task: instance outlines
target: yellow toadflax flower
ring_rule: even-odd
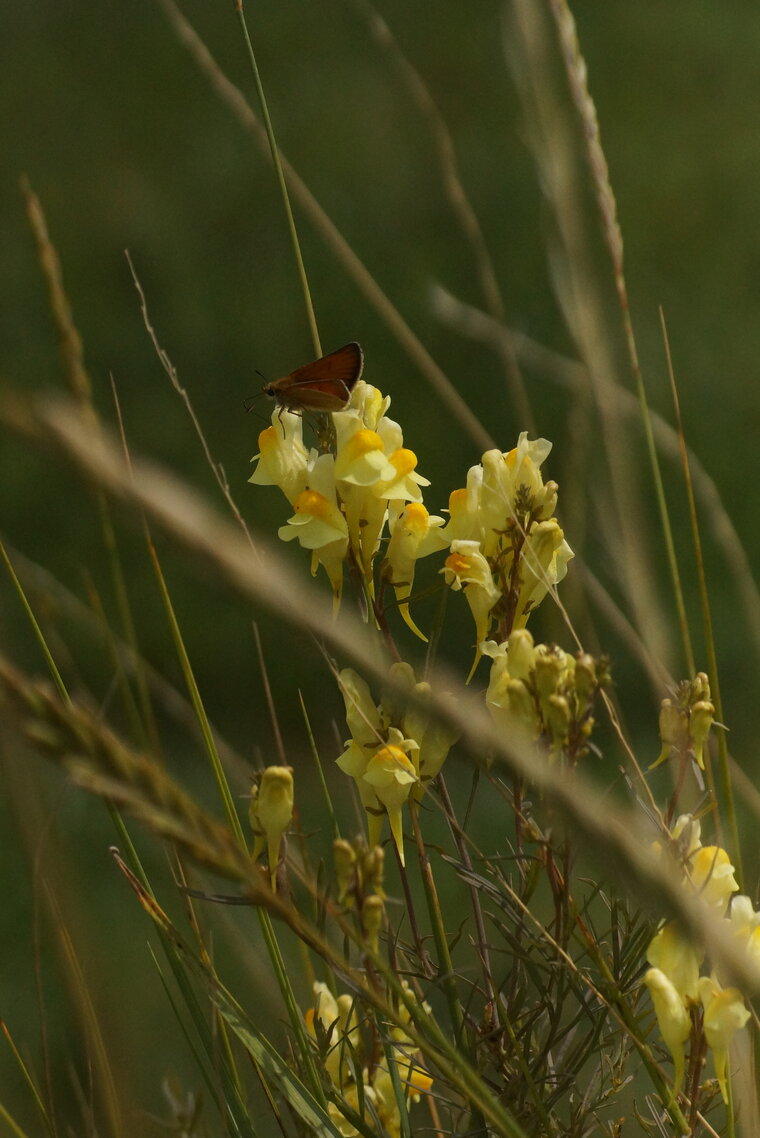
[[[744,1027],[750,1017],[750,1013],[745,1006],[742,994],[735,988],[722,988],[713,977],[702,977],[699,982],[699,992],[704,1010],[704,1032],[706,1040],[712,1051],[716,1075],[724,1102],[728,1104],[727,1075],[728,1049],[734,1034]]]
[[[647,961],[666,975],[685,1004],[695,1004],[699,998],[699,974],[705,951],[698,949],[685,937],[680,933],[676,922],[672,921],[661,926],[650,943],[647,952]]]
[[[478,646],[495,629],[498,639],[504,639],[514,630],[524,627],[529,616],[548,591],[565,576],[572,552],[554,515],[557,500],[557,484],[543,481],[540,466],[552,448],[547,439],[529,440],[523,431],[514,450],[504,453],[494,449],[483,454],[481,465],[470,469],[465,489],[454,491],[449,500],[450,521],[440,535],[450,542],[451,553],[444,568],[445,581],[453,590],[464,589],[475,620]],[[479,648],[473,669],[479,660]]]
[[[395,738],[395,742],[390,742],[378,748],[368,761],[362,776],[362,781],[372,788],[387,814],[392,834],[402,866],[405,863],[403,843],[402,808],[407,801],[413,787],[418,781],[417,770],[405,751],[418,748],[415,742],[403,739],[400,732],[391,727],[389,731],[389,739]]]
[[[388,816],[394,842],[403,864],[402,808],[412,795],[419,800],[430,780],[437,776],[457,734],[428,713],[431,691],[429,684],[417,682],[413,670],[408,664],[398,663],[392,666],[389,673],[394,686],[388,688],[379,706],[375,706],[367,683],[351,669],[344,669],[338,676],[346,708],[346,717],[351,736],[342,755],[336,761],[338,766],[355,781],[368,821],[368,839],[371,847],[379,844],[384,815]]]
[[[657,1018],[660,1033],[674,1060],[674,1093],[679,1089],[683,1078],[685,1063],[684,1044],[691,1032],[691,1019],[682,998],[666,975],[659,968],[650,968],[644,975],[644,983],[649,989]]]
[[[704,901],[721,915],[725,913],[731,895],[739,890],[739,886],[734,876],[734,867],[730,862],[728,853],[719,846],[701,846],[691,857],[688,868],[690,880]]]
[[[430,553],[446,548],[446,543],[441,536],[440,528],[444,523],[443,517],[431,516],[421,502],[411,502],[390,521],[391,536],[381,570],[382,575],[393,587],[402,617],[410,629],[426,643],[427,639],[412,619],[407,601],[412,592],[417,561]]]
[[[490,565],[480,550],[478,542],[470,540],[454,540],[451,545],[451,552],[441,571],[447,584],[455,591],[463,590],[476,625],[476,652],[474,661],[467,679],[468,683],[481,657],[480,643],[486,639],[490,625],[490,614],[501,598],[501,594],[493,579]]]
[[[308,453],[303,443],[303,421],[301,416],[283,410],[277,421],[260,433],[259,440],[260,453],[256,457],[257,465],[249,481],[256,485],[278,485],[292,506],[298,493],[305,487]]]

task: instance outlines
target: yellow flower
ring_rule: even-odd
[[[698,982],[700,969],[704,954],[704,950],[697,950],[691,942],[680,934],[676,922],[671,921],[661,927],[651,941],[647,951],[647,961],[666,975],[684,1002],[696,1003],[699,998]]]
[[[289,767],[271,766],[265,769],[251,799],[249,816],[255,839],[252,855],[255,861],[261,853],[266,839],[271,886],[274,891],[276,884],[276,874],[282,837],[292,820],[294,797],[293,772]]]
[[[389,670],[390,683],[384,692],[379,708],[375,706],[366,682],[349,668],[340,672],[339,680],[346,707],[346,718],[352,736],[336,763],[345,773],[355,779],[361,800],[367,814],[369,843],[372,847],[379,843],[384,814],[388,815],[394,841],[403,862],[401,810],[411,793],[421,799],[428,784],[439,772],[457,734],[428,709],[431,699],[430,684],[416,682],[414,671],[408,663],[396,662]]]
[[[383,819],[385,811],[373,786],[364,779],[371,752],[351,739],[344,752],[336,759],[336,763],[342,771],[355,780],[361,801],[366,813],[368,826],[368,842],[371,847],[379,844],[381,838]]]
[[[383,741],[384,723],[374,702],[367,682],[352,669],[346,667],[338,675],[339,686],[344,699],[347,726],[353,739],[361,746],[374,747]]]
[[[438,716],[428,712],[424,706],[410,705],[403,715],[402,724],[404,736],[417,744],[418,750],[411,753],[420,780],[412,792],[416,800],[421,800],[431,781],[438,775],[449,752],[460,735]],[[423,682],[414,684],[413,696],[427,704],[430,699],[432,690],[429,684]],[[452,698],[444,694],[441,698],[448,703]]]
[[[384,453],[383,441],[376,432],[363,427],[358,417],[351,423],[344,415],[338,435],[338,449],[335,462],[335,476],[337,480],[360,486],[371,486],[384,480],[392,479],[395,475],[395,470]]]
[[[480,514],[480,499],[483,477],[483,469],[480,464],[469,468],[466,487],[453,491],[449,498],[448,512],[451,517],[442,534],[448,545],[455,540],[474,540],[479,541],[482,535],[482,520]]]
[[[463,589],[476,625],[476,656],[468,677],[469,681],[481,656],[481,642],[486,639],[491,621],[490,614],[502,595],[494,582],[489,564],[476,541],[455,540],[451,544],[451,552],[444,565],[442,572],[447,584],[455,591]]]
[[[439,528],[443,525],[443,518],[430,515],[421,502],[410,502],[391,524],[391,535],[381,572],[393,587],[402,617],[410,629],[424,641],[428,640],[412,619],[406,599],[411,595],[417,560],[436,550],[445,548],[446,543],[441,536]]]
[[[252,461],[259,460],[249,482],[259,485],[276,485],[281,489],[292,505],[298,493],[304,488],[308,456],[302,437],[302,417],[284,410],[274,412],[273,424],[259,434],[260,453]]]
[[[716,1075],[724,1102],[728,1104],[727,1078],[726,1073],[729,1045],[735,1033],[744,1027],[750,1017],[741,993],[735,988],[722,988],[713,977],[702,977],[699,982],[699,992],[704,1010],[704,1032],[706,1040],[712,1051]]]
[[[393,471],[392,475],[388,476],[375,487],[375,492],[389,500],[397,500],[415,502],[421,502],[422,498],[420,487],[430,485],[430,481],[417,473],[416,468],[418,460],[416,454],[410,449],[399,447],[389,455],[389,462]]]
[[[395,732],[400,737],[397,743],[389,743],[378,749],[367,764],[362,780],[371,787],[386,810],[392,834],[402,866],[405,864],[403,842],[402,815],[402,807],[408,799],[413,786],[418,782],[418,776],[413,763],[399,744],[404,742],[400,736],[400,732]],[[390,728],[389,737],[396,729]]]
[[[335,502],[330,500],[317,490],[307,489],[297,495],[294,505],[295,513],[278,532],[282,540],[289,541],[297,538],[303,548],[315,550],[339,540],[346,540],[348,532],[346,520]]]
[[[325,1047],[324,1057],[325,1067],[334,1085],[342,1090],[352,1078],[352,1063],[361,1046],[361,1035],[355,1011],[355,1003],[352,997],[344,994],[335,999],[326,984],[322,982],[314,982],[315,1004],[304,1014],[304,1020],[310,1036]]]
[[[541,439],[531,441],[522,432],[516,448],[506,454],[494,449],[483,454],[480,466],[469,469],[466,488],[454,491],[449,500],[450,521],[440,535],[450,542],[451,552],[443,571],[447,584],[454,589],[464,589],[475,620],[478,647],[488,634],[495,608],[502,598],[507,602],[493,617],[508,623],[505,632],[521,628],[549,590],[564,577],[573,554],[553,514],[557,499],[557,483],[544,483],[539,468],[551,449],[551,443]]]
[[[400,1111],[388,1065],[385,1061],[380,1063],[376,1069],[372,1084],[376,1094],[377,1110],[380,1121],[391,1138],[400,1138]],[[417,1102],[421,1095],[429,1092],[433,1081],[424,1068],[408,1058],[403,1048],[394,1047],[394,1057],[398,1070],[399,1077],[407,1099]]]
[[[343,419],[353,414],[358,415],[361,421],[368,429],[380,431],[383,420],[391,401],[390,396],[383,396],[380,390],[360,379],[355,385],[352,391],[349,406],[345,411],[334,413],[333,418],[337,432],[341,429]]]
[[[529,531],[520,562],[521,582],[515,614],[514,628],[524,627],[529,615],[545,597],[549,589],[561,581],[566,576],[568,563],[574,555],[564,538],[564,533],[554,517],[534,524]]]
[[[324,566],[331,583],[336,611],[341,595],[343,579],[343,566],[348,550],[348,528],[346,520],[337,503],[334,475],[334,460],[332,455],[325,454],[317,457],[310,465],[308,473],[309,486],[297,495],[294,502],[295,514],[278,531],[280,538],[285,541],[297,539],[302,547],[312,551],[311,573],[315,575],[320,564]]]
[[[505,454],[495,449],[482,455],[483,478],[481,496],[481,514],[484,533],[483,550],[488,557],[498,548],[500,534],[505,530],[508,521],[517,520],[522,526],[528,518],[517,514],[517,496],[522,495],[534,517],[548,517],[546,510],[547,497],[539,468],[552,449],[552,444],[544,439],[529,441],[526,432],[521,432],[517,447]],[[556,501],[556,484],[552,483],[549,497]]]
[[[483,654],[491,658],[492,662],[486,698],[486,704],[495,724],[506,732],[521,730],[527,732],[531,739],[535,738],[540,729],[540,720],[534,699],[526,683],[535,667],[536,653],[531,634],[525,630],[515,630],[507,641],[499,645],[492,641],[486,641],[482,646]]]
[[[391,1077],[386,1067],[382,1064],[377,1067],[373,1079],[373,1088],[375,1092],[378,1118],[389,1138],[400,1138],[400,1111]]]
[[[370,594],[374,596],[374,588],[372,564],[380,546],[382,532],[387,518],[387,502],[374,494],[372,486],[354,485],[345,482],[341,487],[341,497],[351,545],[356,564],[367,582]]]
[[[659,968],[650,968],[645,974],[643,979],[650,992],[658,1022],[660,1033],[674,1060],[674,1093],[680,1087],[683,1077],[685,1062],[684,1044],[691,1032],[691,1019],[682,998],[666,975]]]
[[[725,849],[715,846],[702,846],[694,853],[689,862],[689,877],[695,888],[708,905],[720,913],[724,913],[732,893],[737,892],[740,888],[734,877],[734,868]]]
[[[728,918],[731,930],[735,937],[746,946],[748,952],[759,968],[760,966],[760,913],[756,912],[749,897],[742,895],[737,895],[732,898]]]

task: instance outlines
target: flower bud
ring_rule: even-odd
[[[333,857],[338,889],[338,902],[343,903],[353,882],[357,857],[352,845],[346,839],[336,839],[333,843]]]
[[[537,691],[542,702],[555,692],[561,681],[565,670],[565,662],[561,657],[552,652],[547,652],[536,656],[534,671]]]
[[[711,699],[709,678],[705,672],[698,672],[691,684],[691,690],[692,702],[696,703],[703,700],[708,701]]]
[[[361,859],[361,870],[362,886],[365,892],[378,894],[383,897],[384,866],[385,852],[382,846],[376,845],[366,850]]]
[[[266,837],[271,886],[274,890],[276,873],[282,836],[292,820],[294,796],[293,777],[291,768],[272,765],[264,770],[259,784],[256,811],[258,826]]]
[[[590,704],[597,690],[599,683],[597,677],[596,660],[588,653],[579,653],[575,660],[575,687],[582,711]]]
[[[508,648],[508,669],[511,677],[522,680],[527,679],[534,666],[535,660],[534,640],[530,632],[526,629],[515,629],[510,634],[507,642]]]
[[[561,749],[567,742],[571,718],[569,705],[567,699],[563,696],[553,694],[547,699],[544,711],[545,722],[555,749]]]
[[[654,763],[650,765],[649,770],[653,770],[667,760],[673,751],[683,750],[688,740],[688,720],[686,714],[668,698],[662,700],[659,716],[659,732],[662,743],[660,754]]]
[[[704,749],[714,718],[715,709],[713,704],[707,700],[700,700],[692,706],[689,722],[690,731],[694,756],[700,768],[704,770]]]
[[[507,683],[507,695],[510,712],[534,736],[538,728],[537,714],[533,698],[525,683],[521,680],[514,679]]]
[[[546,520],[554,514],[557,504],[559,487],[555,481],[551,480],[543,485],[542,489],[537,492],[534,499],[534,510],[538,518],[542,520]]]
[[[369,948],[370,952],[376,955],[379,951],[379,933],[382,927],[385,909],[382,898],[378,895],[373,894],[366,897],[362,907],[361,917],[364,936]]]

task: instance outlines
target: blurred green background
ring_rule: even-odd
[[[189,420],[163,373],[146,334],[124,253],[129,248],[147,297],[151,319],[195,405],[214,456],[223,464],[241,510],[254,529],[269,535],[288,515],[281,497],[246,484],[262,421],[242,405],[261,385],[313,356],[274,178],[261,152],[212,91],[152,0],[28,0],[0,5],[0,97],[2,108],[0,382],[30,394],[61,385],[56,341],[17,183],[26,173],[44,205],[104,417],[113,419],[108,376],[115,377],[131,447],[157,458],[218,500]],[[742,2],[581,0],[574,7],[623,230],[633,320],[652,404],[671,419],[658,310],[666,314],[688,440],[714,478],[756,566],[760,539],[752,470],[760,419],[757,373],[760,354],[760,74],[757,67],[760,10]],[[524,427],[508,402],[495,355],[443,325],[431,309],[430,288],[438,282],[468,303],[482,304],[471,255],[447,203],[427,125],[352,0],[261,0],[248,14],[280,146],[367,266],[504,450]],[[14,760],[2,821],[5,893],[0,1013],[25,1051],[39,1061],[34,955],[45,977],[52,1071],[63,1101],[72,1104],[66,1061],[80,1062],[79,1030],[50,986],[56,948],[44,917],[33,948],[34,865],[64,847],[68,864],[62,889],[105,1014],[118,1024],[127,1083],[141,1106],[158,1111],[163,1073],[193,1068],[146,954],[146,933],[105,852],[113,836],[98,805],[85,802],[37,762]],[[495,263],[512,327],[549,347],[570,353],[547,268],[546,217],[514,90],[504,62],[501,3],[381,1],[379,9],[426,81],[452,133],[467,188]],[[209,714],[246,760],[270,759],[272,743],[249,622],[257,619],[293,754],[309,761],[294,694],[302,686],[328,766],[336,747],[332,724],[341,711],[312,643],[229,597],[159,537],[161,556]],[[392,396],[393,411],[433,485],[425,500],[438,511],[479,455],[303,217],[299,228],[325,351],[357,338],[366,352],[366,377]],[[4,433],[0,450],[0,533],[12,548],[44,566],[80,599],[94,583],[111,618],[115,612],[93,503],[75,474]],[[757,652],[718,547],[706,550],[732,751],[751,776],[755,772]],[[180,674],[141,539],[129,522],[119,532],[143,651],[152,664],[180,686]],[[67,679],[108,708],[113,689],[102,643],[62,610],[49,613]],[[253,87],[232,3],[187,0],[182,7],[228,76],[253,100]],[[570,397],[537,369],[525,375],[539,433],[556,442],[547,473],[561,482]],[[652,746],[657,702],[610,633],[608,645],[633,736]],[[35,671],[43,665],[8,584],[0,588],[2,650]],[[174,768],[189,786],[207,787],[199,750],[168,728]],[[31,1118],[18,1073],[0,1048],[0,1101]],[[679,475],[668,466],[692,614],[697,614]],[[602,531],[593,544],[601,577],[611,569]],[[124,953],[117,984],[108,959],[117,939]],[[643,494],[656,535],[655,505],[646,471]],[[27,859],[20,852],[18,818],[31,843]],[[146,843],[156,873],[165,873],[161,854]],[[317,806],[305,811],[306,829],[320,825]],[[299,549],[285,552],[307,572]],[[308,665],[294,675],[294,653]],[[672,609],[664,577],[660,596]]]

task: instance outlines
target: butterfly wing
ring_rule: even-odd
[[[283,404],[292,408],[324,412],[341,410],[346,406],[351,392],[363,369],[363,353],[358,343],[352,342],[323,357],[298,368],[287,376],[272,383],[265,390]]]

